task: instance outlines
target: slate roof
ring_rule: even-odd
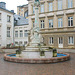
[[[13,12],[1,7],[0,8],[1,9],[7,11],[13,14],[15,14]]]
[[[24,25],[28,25],[29,23],[28,24],[28,19],[26,19],[23,17],[15,14],[14,17],[15,23],[16,21],[16,26],[19,25],[17,26]]]

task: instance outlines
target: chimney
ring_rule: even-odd
[[[12,13],[14,13],[14,10],[11,10]]]
[[[6,9],[6,3],[4,2],[0,2],[0,7],[4,9]]]

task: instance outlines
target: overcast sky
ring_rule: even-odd
[[[27,0],[0,0],[0,2],[5,2],[6,4],[6,8],[9,10],[14,10],[16,14],[17,12],[17,6],[27,4],[28,3]]]

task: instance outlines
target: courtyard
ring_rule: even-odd
[[[59,63],[45,64],[26,64],[16,63],[8,62],[3,60],[3,55],[5,54],[0,54],[0,75],[75,75],[75,53],[69,53],[71,57],[72,58],[68,61],[63,62]]]

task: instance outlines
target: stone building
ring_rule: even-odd
[[[21,45],[22,46],[27,44],[28,42],[28,38],[30,27],[29,26],[28,19],[26,19],[23,17],[15,14],[14,17],[14,26],[15,24],[14,31],[14,37],[15,45],[17,46]]]
[[[43,42],[48,46],[54,47],[57,48],[75,48],[75,1],[73,0],[39,0],[41,4],[39,8],[39,19],[40,33],[42,34]],[[28,14],[29,15],[28,17],[29,21],[29,25],[32,29],[35,25],[34,23],[35,17],[35,9],[33,5],[34,0],[28,0],[28,12],[29,10]]]
[[[14,27],[14,18],[13,15],[15,14],[10,11],[6,9],[6,3],[4,2],[0,2],[0,47],[8,46],[6,45],[9,44],[14,43],[13,31]]]
[[[17,15],[22,16],[26,18],[28,18],[28,4],[20,6],[17,6]]]

